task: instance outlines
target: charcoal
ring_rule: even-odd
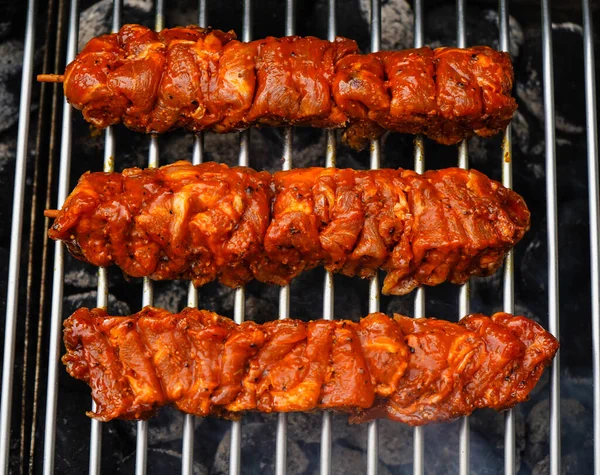
[[[89,40],[96,36],[110,32],[112,24],[112,0],[101,0],[80,12],[80,20],[78,48],[82,49]],[[154,18],[153,11],[153,4],[151,0],[125,0],[123,3],[123,8],[122,17],[129,23],[151,24]]]
[[[11,39],[0,44],[0,133],[6,130],[17,123],[19,102],[18,95],[18,86],[20,82],[23,51],[23,41]]]
[[[344,475],[352,473],[366,473],[366,460],[364,452],[336,444],[333,448],[331,453],[332,475]],[[385,465],[380,465],[378,471],[379,474],[388,475],[392,473]],[[320,473],[319,469],[317,467],[311,472],[315,475]]]
[[[592,422],[593,418],[592,411],[584,406],[580,400],[563,397],[560,404],[561,416],[561,433],[573,434],[562,439],[562,447],[563,453],[583,462],[587,461],[590,465],[593,461],[591,457],[587,456],[589,451],[592,447],[592,440],[586,436],[593,432]],[[550,431],[549,426],[549,400],[542,400],[533,407],[527,418],[526,425],[529,436],[528,443],[525,450],[524,459],[527,464],[534,472],[544,466],[549,450]],[[567,473],[587,473],[584,471]]]
[[[76,310],[82,307],[93,308],[97,306],[97,290],[69,295],[64,298],[63,303],[63,314],[67,316],[72,314]],[[108,308],[116,315],[127,315],[131,313],[131,307],[126,302],[120,301],[113,295],[109,293],[108,300]]]
[[[275,465],[275,443],[273,425],[262,422],[243,424],[241,440],[242,444],[241,457],[241,465],[243,473],[273,473]],[[304,473],[308,467],[309,461],[299,445],[292,440],[288,440],[287,447],[287,467],[288,473]],[[225,474],[229,472],[230,431],[228,431],[217,448],[212,473],[217,474]],[[274,421],[275,417],[270,418]]]

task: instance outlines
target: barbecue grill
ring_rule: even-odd
[[[39,220],[41,207],[61,206],[76,177],[71,171],[75,118],[56,86],[35,84],[33,76],[36,48],[36,0],[28,0],[18,132],[4,344],[0,422],[0,472],[41,471],[48,474],[70,468],[54,464],[58,453],[67,446],[84,445],[89,454],[89,466],[72,466],[70,470],[100,473],[108,460],[102,446],[122,437],[121,431],[135,430],[135,458],[117,468],[134,465],[136,475],[154,471],[148,463],[149,430],[163,419],[124,424],[118,429],[93,420],[89,426],[82,410],[68,424],[89,427],[89,443],[65,432],[57,446],[57,424],[60,420],[59,405],[71,400],[72,387],[58,382],[64,372],[60,364],[62,323],[67,314],[64,296],[65,275],[75,263],[65,254],[62,242],[35,244],[48,224]],[[589,236],[593,362],[593,435],[600,434],[600,260],[598,164],[594,50],[590,1],[582,0],[585,90],[589,208]],[[544,166],[547,250],[547,279],[544,290],[548,308],[545,326],[559,338],[559,225],[555,125],[552,29],[549,0],[541,0],[541,39],[545,162]],[[78,0],[51,0],[48,6],[43,70],[61,70],[78,52],[80,10]],[[561,374],[558,355],[549,372],[549,382],[542,390],[549,401],[548,471],[553,474],[561,473]],[[326,166],[336,166],[336,132],[299,131],[286,127],[282,132],[281,151],[271,155],[271,169],[294,167],[294,134],[302,134],[302,141],[317,137]],[[457,149],[449,147],[439,154],[455,154],[454,161],[443,163],[428,152],[442,150],[416,136],[411,161],[403,154],[392,166],[412,167],[422,174],[428,165],[469,167],[469,144],[465,140]],[[181,430],[173,444],[181,462],[168,468],[173,472],[198,473],[195,447],[203,444],[196,417],[185,414]],[[263,469],[281,474],[292,471],[288,457],[288,421],[295,415],[281,414],[271,417],[276,431],[262,436],[274,440],[274,464]],[[313,312],[307,318],[334,319],[334,280],[339,301],[351,289],[349,281],[324,271],[321,302],[312,302]],[[325,475],[336,470],[331,451],[336,444],[334,414],[322,412],[319,458],[309,462],[309,467]],[[490,141],[494,154],[486,154],[493,170],[501,173],[503,185],[513,186],[512,136],[510,126],[501,139]],[[385,473],[378,452],[381,443],[377,421],[360,430],[364,458],[356,473]],[[515,314],[515,275],[519,254],[510,252],[496,288],[503,289],[498,308],[476,308],[491,315],[493,309]],[[481,469],[472,465],[469,417],[454,424],[459,443],[447,442],[455,450],[456,464],[453,468],[463,475]],[[516,408],[504,413],[504,474],[515,474],[518,470]],[[246,472],[242,460],[244,420],[213,423],[222,429],[230,423],[228,472],[234,474]],[[460,287],[428,290],[434,297],[452,295],[448,302],[454,302],[454,319],[467,315],[479,285],[467,283]],[[110,279],[117,278],[120,295],[136,291],[140,285],[123,281],[114,271],[100,268],[97,277],[96,305],[113,311],[109,297]],[[104,131],[103,170],[123,169],[119,151],[121,131],[111,127]],[[211,158],[210,140],[199,134],[188,144],[180,133],[185,149],[176,149],[178,158],[200,163]],[[427,473],[427,428],[413,429],[412,470],[415,474]],[[270,134],[272,139],[279,131],[246,131],[239,134],[237,164],[257,168],[250,135]],[[240,40],[249,41],[253,38],[253,15],[266,15],[258,1],[242,0]],[[382,0],[370,0],[370,51],[380,50],[382,34]],[[500,50],[510,50],[509,0],[500,0],[497,12]],[[414,47],[425,45],[426,12],[423,0],[414,0]],[[401,302],[417,319],[426,316],[426,290],[420,288]],[[278,288],[278,318],[299,316],[293,305],[293,287]],[[155,167],[165,163],[160,152],[166,138],[153,136],[145,139],[147,150],[146,166]],[[466,1],[456,0],[456,45],[467,47]],[[247,296],[244,287],[231,291],[233,320],[240,324],[246,317]],[[327,39],[334,40],[344,4],[327,0]],[[376,276],[361,288],[370,313],[380,310],[379,280]],[[138,305],[160,304],[159,295],[164,286],[144,279]],[[285,0],[285,35],[295,35],[299,4],[292,0]],[[41,87],[35,149],[29,143],[32,94]],[[205,292],[220,292],[215,285],[199,292],[189,283],[186,304],[192,307],[205,307]],[[112,2],[112,32],[117,31],[123,22],[131,22],[120,0]],[[156,0],[152,10],[156,30],[175,25],[165,24],[166,1]],[[380,168],[384,147],[380,140],[371,142],[368,158],[370,168]],[[201,26],[212,24],[208,14],[211,0],[199,0],[197,22]],[[600,475],[600,436],[593,439],[594,472]],[[23,324],[24,340],[16,335]],[[302,33],[311,34],[310,27],[303,26]],[[231,139],[218,139],[230,147]],[[35,159],[28,168],[28,155]],[[61,459],[69,459],[69,454],[61,453]],[[301,164],[308,163],[303,152]],[[31,204],[30,218],[25,209]]]

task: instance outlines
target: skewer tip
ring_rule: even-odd
[[[54,219],[58,216],[59,212],[59,210],[51,209],[47,209],[45,210],[44,211],[44,216],[48,218]]]
[[[37,82],[56,83],[60,83],[64,82],[64,75],[56,74],[41,74],[37,75]]]

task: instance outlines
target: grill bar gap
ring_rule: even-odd
[[[20,97],[18,129],[14,186],[11,231],[11,235],[5,325],[2,377],[2,394],[0,408],[0,474],[5,475],[9,470],[11,414],[12,401],[17,318],[22,235],[23,211],[23,200],[25,192],[26,165],[28,144],[33,67],[33,61],[35,42],[36,0],[29,0],[27,8]]]
[[[56,418],[57,414],[58,380],[58,368],[61,330],[64,268],[64,245],[57,241],[55,245],[50,332],[48,359],[48,376],[44,439],[43,470],[44,475],[51,475],[54,470]],[[71,158],[72,130],[72,109],[64,98],[63,101],[63,109],[58,189],[57,208],[61,207],[67,196],[68,192]],[[77,51],[79,19],[78,14],[78,0],[71,0],[69,12],[69,26],[66,55],[66,64],[73,60]]]
[[[424,471],[424,434],[422,426],[413,428],[413,475],[423,475]],[[414,7],[414,47],[419,48],[424,46],[424,31],[423,4],[423,0],[415,0]],[[418,134],[414,139],[414,171],[420,174],[424,173],[425,169],[425,160],[423,136]],[[414,306],[414,318],[423,318],[425,315],[425,290],[423,286],[419,286],[415,291]]]

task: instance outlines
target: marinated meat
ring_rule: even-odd
[[[185,161],[155,169],[128,169],[121,173],[89,173],[84,175],[63,206],[49,232],[50,238],[64,241],[74,256],[98,266],[118,265],[128,276],[158,279],[190,279],[198,286],[217,279],[229,286],[240,286],[254,278],[262,282],[284,285],[303,271],[321,265],[332,271],[349,276],[372,277],[380,268],[388,272],[382,287],[385,294],[404,295],[419,285],[436,285],[445,281],[463,284],[471,275],[489,275],[497,270],[506,254],[523,236],[529,227],[529,211],[519,195],[476,171],[453,168],[417,174],[413,171],[388,169],[362,171],[349,169],[321,168],[298,169],[270,174],[246,168],[209,163],[194,166]]]
[[[70,375],[88,383],[97,407],[87,415],[101,420],[149,418],[160,406],[173,405],[184,412],[202,417],[212,415],[234,419],[245,411],[282,412],[327,409],[348,412],[351,423],[386,418],[413,425],[452,420],[469,414],[476,408],[507,409],[526,399],[559,347],[557,340],[536,323],[526,318],[499,313],[492,316],[470,315],[457,323],[429,318],[416,320],[397,315],[392,319],[381,313],[373,313],[357,323],[348,320],[320,321],[278,320],[259,325],[250,321],[237,325],[228,319],[207,311],[188,308],[177,314],[148,307],[128,318],[108,316],[103,309],[78,309],[64,324],[64,339],[67,350],[63,360]]]
[[[93,38],[67,67],[63,79],[66,98],[94,126],[101,128],[121,122],[131,129],[146,133],[161,133],[182,127],[195,132],[210,130],[221,133],[264,125],[272,126],[293,125],[343,129],[345,142],[358,150],[387,130],[411,134],[422,133],[441,143],[452,144],[472,135],[489,136],[505,129],[517,107],[512,95],[513,71],[509,55],[484,46],[468,48],[428,48],[360,54],[355,41],[340,37],[331,42],[312,37],[270,37],[246,43],[236,40],[235,33],[191,26],[166,29],[158,33],[139,25],[124,25],[119,32]],[[49,80],[50,75],[40,75],[40,80]]]

